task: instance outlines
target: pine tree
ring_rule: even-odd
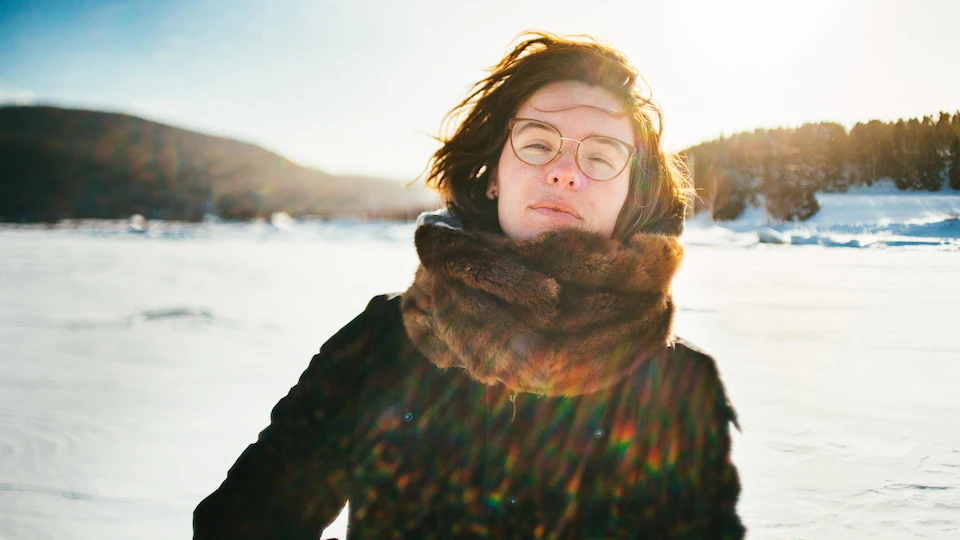
[[[944,160],[940,148],[937,131],[931,117],[924,117],[922,122],[918,127],[917,139],[918,139],[917,153],[915,157],[915,166],[917,170],[917,188],[929,191],[939,191],[942,187],[942,175]]]
[[[938,149],[944,156],[947,149],[948,149],[952,141],[953,130],[954,128],[951,124],[950,114],[946,112],[939,112],[939,118],[936,124],[936,137]]]
[[[950,187],[955,190],[960,190],[960,135],[955,134],[950,147],[949,170],[948,174]]]
[[[897,123],[893,125],[891,139],[892,139],[891,166],[888,174],[893,178],[895,186],[900,190],[907,190],[913,188],[910,154],[908,147],[907,136],[907,124],[900,118]]]

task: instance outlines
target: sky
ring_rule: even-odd
[[[408,181],[419,175],[436,147],[442,118],[527,29],[591,35],[623,51],[644,77],[664,112],[664,146],[672,152],[718,136],[763,127],[798,126],[806,122],[833,121],[852,127],[857,121],[892,120],[960,110],[959,32],[960,2],[949,0],[806,0],[802,2],[693,0],[609,2],[594,0],[531,2],[492,0],[473,2],[400,0],[128,1],[0,1],[0,103],[44,104],[122,112],[190,129],[255,143],[297,162],[336,174],[362,174]]]

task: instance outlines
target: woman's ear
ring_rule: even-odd
[[[498,196],[498,183],[495,175],[491,175],[491,177],[488,183],[488,187],[486,193],[487,198],[491,200],[496,200]]]

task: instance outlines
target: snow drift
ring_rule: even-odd
[[[840,194],[816,194],[821,210],[806,222],[776,222],[770,219],[762,208],[749,208],[738,219],[724,222],[711,220],[701,215],[688,221],[684,238],[687,243],[702,245],[712,244],[742,246],[763,243],[842,247],[933,246],[948,249],[960,249],[960,192],[932,193],[900,192],[891,186],[881,185]]]

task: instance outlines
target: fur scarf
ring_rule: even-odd
[[[417,348],[438,368],[461,367],[473,378],[490,386],[501,383],[516,391],[547,395],[575,395],[595,392],[623,380],[645,361],[671,344],[674,307],[670,294],[670,283],[682,257],[682,249],[674,236],[639,233],[626,244],[574,228],[544,233],[533,239],[513,240],[500,235],[467,232],[446,223],[427,222],[417,228],[415,242],[421,263],[412,286],[403,294],[402,311],[406,332]]]

